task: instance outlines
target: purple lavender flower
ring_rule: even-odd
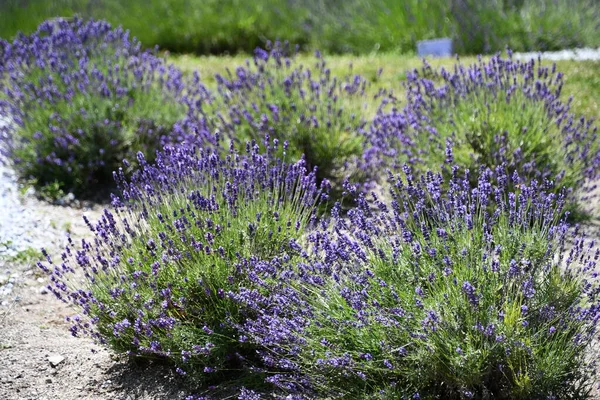
[[[210,382],[222,379],[232,370],[269,367],[269,361],[257,365],[256,346],[240,338],[238,327],[253,310],[241,304],[259,304],[264,296],[263,290],[279,271],[278,265],[294,257],[302,257],[303,247],[299,244],[316,218],[316,208],[320,200],[321,190],[316,183],[315,173],[308,171],[304,161],[289,165],[268,155],[259,154],[257,145],[251,144],[247,154],[232,153],[222,157],[217,151],[183,147],[166,147],[153,164],[147,163],[143,155],[138,156],[142,167],[128,180],[123,173],[117,174],[122,197],[114,208],[105,210],[100,220],[89,226],[95,238],[72,251],[73,243],[64,250],[62,267],[56,268],[48,262],[40,265],[50,276],[52,290],[59,299],[80,309],[84,317],[71,318],[73,335],[87,334],[118,352],[140,357],[168,359],[173,365],[177,373]],[[329,358],[330,365],[344,366],[350,361],[345,357]],[[293,363],[278,362],[279,368],[292,368]],[[85,282],[72,277],[80,272]]]
[[[458,63],[450,70],[443,68],[434,71],[426,61],[422,70],[408,73],[405,88],[408,103],[401,109],[393,99],[384,98],[377,114],[367,130],[367,141],[362,167],[367,170],[381,170],[382,165],[399,171],[406,163],[423,175],[428,170],[447,170],[452,163],[472,172],[472,186],[476,187],[476,179],[482,167],[494,171],[500,167],[506,175],[519,174],[522,183],[531,181],[544,182],[557,194],[565,187],[569,191],[588,189],[584,182],[597,176],[600,147],[596,144],[597,130],[591,122],[570,112],[570,102],[564,103],[560,97],[564,79],[562,74],[533,60],[526,62],[514,60],[510,56],[506,59],[497,54],[488,61],[483,61],[467,66]]]
[[[181,71],[149,52],[142,50],[140,43],[121,28],[113,28],[107,22],[76,19],[43,22],[32,35],[17,35],[12,43],[3,43],[9,50],[1,51],[0,87],[5,95],[0,103],[0,111],[11,116],[15,123],[14,129],[10,127],[1,128],[0,137],[7,137],[7,151],[19,175],[25,179],[34,178],[39,188],[58,182],[55,190],[72,191],[79,196],[99,192],[98,187],[113,185],[112,172],[120,167],[124,159],[135,162],[135,154],[142,150],[151,161],[163,145],[192,140],[196,135],[190,126],[191,121],[187,116],[190,106],[204,96],[202,86],[197,82],[186,82]]]
[[[308,380],[307,386],[323,397],[342,392],[352,397],[364,395],[362,382],[369,382],[374,392],[381,391],[397,397],[411,397],[417,389],[420,395],[433,397],[472,396],[485,392],[510,396],[520,390],[506,377],[508,372],[519,374],[510,360],[523,355],[528,371],[543,371],[556,343],[535,338],[548,336],[552,307],[561,309],[562,321],[574,329],[567,345],[570,351],[582,355],[594,336],[583,333],[597,330],[597,322],[592,315],[600,304],[599,284],[578,284],[579,276],[568,271],[582,270],[582,260],[594,260],[588,246],[575,246],[580,256],[569,256],[567,272],[559,263],[562,243],[569,237],[566,226],[559,218],[564,198],[547,192],[537,183],[521,184],[516,192],[510,183],[520,177],[499,172],[496,179],[490,179],[490,173],[482,171],[474,189],[469,174],[452,167],[452,178],[434,173],[415,179],[408,168],[403,175],[391,177],[391,201],[384,206],[373,207],[362,194],[358,196],[357,207],[344,216],[336,212],[332,221],[308,236],[311,247],[299,262],[282,263],[268,273],[256,271],[260,277],[272,279],[264,292],[248,291],[235,298],[256,314],[238,327],[247,340],[262,347],[261,356],[271,366],[280,369],[277,382],[301,375]],[[570,380],[539,375],[536,386],[546,393],[568,393],[572,384]],[[464,376],[472,376],[472,362],[482,363],[481,378],[464,385]],[[583,375],[590,366],[583,362],[575,369]],[[497,211],[490,212],[490,204],[496,204]],[[579,335],[587,339],[578,343]]]
[[[262,148],[265,137],[285,143],[284,147],[279,148],[279,155],[293,161],[304,157],[309,169],[317,168],[317,183],[327,180],[333,183],[335,189],[341,192],[342,179],[352,174],[354,179],[362,178],[348,167],[356,163],[362,151],[366,121],[360,106],[356,106],[366,95],[367,81],[359,76],[336,77],[322,57],[313,68],[299,64],[294,53],[289,51],[287,43],[275,42],[270,50],[257,49],[253,59],[231,72],[216,75],[217,89],[208,102],[199,103],[194,112],[196,120],[200,122],[203,130],[212,131],[218,130],[225,141],[234,141],[236,145],[249,141],[256,141]]]

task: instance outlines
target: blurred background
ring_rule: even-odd
[[[66,17],[77,15],[105,20],[128,29],[148,47],[156,46],[175,53],[212,54],[248,53],[268,40],[287,40],[305,50],[319,49],[327,53],[344,53],[363,54],[377,52],[413,53],[417,41],[440,37],[453,38],[455,52],[462,54],[491,53],[509,46],[515,51],[544,51],[583,47],[600,47],[600,0],[0,0],[0,38],[11,39],[20,31],[27,34],[33,32],[39,23],[48,18],[59,16]]]

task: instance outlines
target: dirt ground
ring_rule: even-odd
[[[53,399],[181,399],[190,394],[179,379],[167,367],[152,365],[140,366],[130,365],[125,361],[114,357],[107,351],[95,345],[88,338],[75,338],[71,336],[64,318],[72,312],[50,294],[41,294],[35,286],[26,286],[17,290],[20,300],[14,302],[0,315],[0,399],[34,399],[38,400]]]
[[[15,256],[0,260],[0,294],[0,400],[32,399],[41,400],[100,399],[181,399],[192,393],[169,368],[158,365],[131,365],[125,360],[119,359],[101,347],[97,346],[88,338],[76,338],[71,335],[64,317],[74,314],[74,310],[59,301],[44,288],[47,284],[47,279],[35,264],[34,248]],[[48,221],[59,221],[61,226],[68,226],[71,236],[76,240],[89,232],[82,219],[84,212],[92,221],[99,216],[101,207],[85,211],[27,200],[31,208],[35,208],[37,224],[44,227]],[[64,236],[55,231],[39,233],[47,234],[49,251],[58,255]]]

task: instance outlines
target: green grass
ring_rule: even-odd
[[[373,97],[381,87],[392,89],[397,97],[404,103],[404,93],[402,85],[406,78],[406,72],[422,66],[421,58],[413,56],[388,53],[357,56],[347,55],[332,55],[327,57],[328,66],[331,70],[333,75],[342,76],[347,74],[351,70],[357,74],[361,74],[373,83],[368,89]],[[567,100],[569,96],[573,96],[572,111],[590,118],[598,119],[600,115],[600,61],[558,61],[557,70],[565,73],[565,84],[562,92],[563,100]],[[227,56],[203,56],[179,55],[170,57],[170,61],[187,73],[198,70],[204,83],[210,88],[216,87],[214,75],[222,72],[226,67],[234,70],[236,66],[242,65],[249,56],[245,55]],[[445,67],[450,69],[456,62],[455,58],[434,58],[427,61],[434,68]],[[298,57],[298,62],[308,65],[313,65],[316,60],[314,56],[303,54]],[[476,57],[462,57],[461,62],[466,65],[477,62]],[[374,115],[378,104],[374,101],[368,105],[367,109]],[[383,69],[381,75],[377,74],[379,68]],[[547,61],[543,63],[550,66],[552,62]]]
[[[42,254],[40,250],[32,247],[28,247],[12,255],[8,256],[1,256],[1,259],[7,262],[15,263],[20,264],[26,264],[33,263],[42,259]],[[10,242],[4,242],[0,244],[0,248],[9,246]]]
[[[0,5],[0,37],[9,39],[19,31],[31,33],[39,23],[48,18],[59,16],[69,17],[77,14],[98,19],[105,19],[116,25],[123,25],[148,46],[156,45],[177,52],[190,52],[198,54],[218,54],[252,50],[267,40],[283,39],[307,48],[318,48],[329,53],[348,53],[363,54],[382,51],[414,52],[416,41],[438,37],[453,37],[457,52],[468,54],[496,51],[509,44],[514,50],[553,50],[567,47],[600,46],[600,37],[597,33],[599,18],[595,0],[369,0],[151,0],[4,0]]]

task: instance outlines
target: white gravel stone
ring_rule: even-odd
[[[600,48],[595,49],[593,48],[580,48],[578,49],[570,49],[558,51],[542,52],[514,53],[514,58],[524,60],[541,57],[543,60],[554,61],[568,60],[583,61],[596,61],[600,60]]]
[[[57,354],[55,354],[48,357],[48,361],[52,367],[56,367],[57,366],[65,360],[65,357],[62,356]]]

